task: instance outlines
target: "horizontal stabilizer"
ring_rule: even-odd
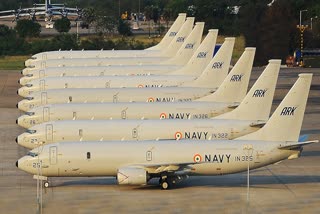
[[[228,108],[235,108],[239,106],[240,104],[240,102],[235,102],[233,103],[229,105],[228,104]]]
[[[260,127],[260,128],[264,126],[265,125],[267,121],[257,121],[250,124],[251,127]]]
[[[293,149],[298,148],[302,146],[314,143],[319,143],[319,140],[312,140],[312,141],[296,142],[286,142],[285,145],[281,145],[277,148],[282,149]]]

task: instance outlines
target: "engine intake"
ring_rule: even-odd
[[[148,179],[148,175],[146,170],[141,168],[129,167],[125,167],[127,168],[122,168],[118,169],[117,176],[117,180],[119,185],[143,185],[147,184]]]

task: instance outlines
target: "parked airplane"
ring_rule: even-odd
[[[18,20],[22,17],[28,17],[33,20],[36,20],[36,17],[43,16],[45,16],[45,21],[52,21],[53,16],[59,16],[66,17],[71,16],[76,17],[80,16],[81,9],[77,8],[71,8],[67,7],[63,4],[51,4],[51,0],[45,0],[45,4],[34,4],[34,7],[28,8],[20,8],[16,10],[14,10],[0,11],[0,14],[6,14],[4,15],[0,15],[0,19],[2,19],[13,18],[13,22]]]
[[[280,67],[280,60],[270,63],[257,82],[251,89],[241,103],[238,108],[228,113],[219,116],[213,119],[185,120],[123,120],[75,120],[53,121],[34,126],[22,134],[18,136],[17,143],[22,146],[32,149],[42,144],[70,141],[111,140],[151,140],[155,139],[159,140],[172,139],[196,139],[200,140],[205,139],[232,139],[250,133],[259,129],[268,120],[270,112],[277,79]]]
[[[96,76],[90,77],[86,76],[66,77],[49,77],[32,81],[18,90],[18,95],[25,97],[34,92],[45,91],[51,89],[74,88],[128,88],[137,87],[141,88],[146,87],[182,87],[190,85],[194,85],[196,87],[207,87],[204,83],[202,76],[205,76],[206,79],[212,79],[216,76],[210,75],[215,73],[211,70],[224,68],[226,70],[220,73],[227,74],[231,60],[235,39],[236,38],[226,38],[224,43],[221,47],[218,52],[211,60],[209,56],[202,57],[198,57],[200,53],[212,53],[215,40],[212,40],[212,35],[210,31],[207,36],[193,56],[190,64],[189,69],[184,69],[181,74],[175,75],[158,75],[136,76]],[[212,83],[208,83],[209,88]],[[193,72],[193,76],[189,74]],[[197,82],[201,82],[201,84],[197,84]],[[225,64],[225,66],[221,65]]]
[[[87,58],[84,61],[83,58],[61,59],[52,59],[44,61],[37,61],[31,62],[29,70],[41,69],[47,67],[53,67],[76,66],[100,66],[119,65],[123,64],[127,65],[152,64],[157,64],[161,63],[170,64],[175,64],[178,60],[178,62],[185,57],[184,61],[187,61],[192,55],[195,49],[199,46],[202,36],[204,26],[204,22],[197,22],[193,30],[194,17],[188,17],[181,30],[177,34],[174,39],[170,44],[167,49],[164,50],[162,56],[148,56],[134,57],[130,56],[124,57],[100,58]],[[192,43],[185,43],[191,39]],[[186,49],[186,45],[188,45]]]
[[[29,128],[33,126],[44,122],[60,120],[77,120],[110,119],[192,119],[207,119],[233,110],[242,101],[246,94],[248,86],[249,79],[243,79],[243,81],[229,81],[229,79],[225,79],[215,93],[191,102],[167,102],[169,103],[155,102],[151,103],[147,102],[101,103],[85,103],[51,104],[37,107],[18,118],[17,123],[24,128]],[[260,95],[258,93],[254,96],[262,96],[267,87],[262,87],[258,82],[268,83],[268,76],[264,75],[261,75],[253,87],[257,89],[264,88]],[[267,69],[278,69],[280,62],[279,60],[270,60]],[[242,70],[251,70],[248,68],[242,68]]]
[[[37,179],[46,180],[44,186],[49,188],[48,177],[77,177],[112,176],[117,178],[117,183],[121,185],[146,185],[152,178],[158,178],[162,189],[167,189],[189,176],[214,175],[237,173],[247,170],[248,163],[251,170],[276,163],[286,159],[294,159],[299,157],[304,145],[319,142],[317,141],[297,142],[300,132],[310,86],[312,74],[300,74],[298,80],[290,91],[291,96],[287,96],[276,110],[265,126],[258,131],[233,140],[203,141],[188,140],[184,141],[149,141],[135,142],[119,141],[97,142],[69,142],[49,144],[34,149],[15,163],[18,168],[33,175]],[[285,103],[289,105],[281,105]]]
[[[103,66],[85,67],[60,67],[48,68],[37,70],[30,71],[27,75],[22,77],[19,81],[20,85],[32,84],[31,81],[34,80],[38,80],[41,78],[51,77],[80,76],[88,76],[123,75],[127,75],[129,79],[133,75],[145,75],[150,76],[151,74],[168,75],[185,75],[198,76],[209,62],[213,53],[214,48],[216,43],[216,39],[218,34],[218,30],[211,29],[204,40],[187,63],[183,65],[143,65],[111,66],[107,67]],[[186,41],[186,45],[184,47],[189,49],[189,45],[187,45],[192,43]],[[185,59],[180,58],[180,61]],[[189,40],[192,38],[188,37]]]
[[[33,93],[25,99],[19,102],[17,106],[20,110],[27,111],[37,106],[56,103],[79,103],[102,102],[163,102],[186,101],[194,100],[212,93],[220,86],[227,73],[226,64],[218,67],[210,74],[215,78],[213,79],[203,78],[201,83],[200,81],[195,82],[203,86],[201,87],[210,86],[207,88],[193,87],[196,85],[190,85],[190,87],[174,87],[152,88],[121,88],[77,89],[51,89],[44,92],[37,92]],[[251,72],[255,52],[255,48],[247,48],[234,67],[226,78],[230,81],[249,81],[249,75],[247,74]],[[248,70],[241,70],[244,68],[248,68]]]
[[[33,55],[30,59],[26,60],[25,65],[26,67],[31,66],[33,61],[44,61],[52,59],[56,59],[79,58],[96,58],[119,57],[135,57],[140,56],[138,57],[145,56],[163,56],[163,52],[170,44],[173,39],[181,28],[186,19],[186,13],[179,13],[179,14],[175,21],[170,28],[161,41],[156,45],[150,48],[143,50],[85,50],[60,51],[62,50],[57,51],[53,51],[43,52]]]

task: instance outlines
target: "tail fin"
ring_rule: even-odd
[[[304,115],[307,100],[312,78],[312,74],[299,74],[299,78],[293,86],[280,104],[264,127],[257,131],[248,135],[243,136],[236,139],[243,140],[253,140],[276,141],[291,141],[296,142],[298,141]]]
[[[199,46],[201,41],[202,36],[204,27],[204,22],[197,22],[194,28],[190,34],[185,40],[175,56],[170,59],[165,61],[165,64],[175,64],[184,65],[188,62],[195,51]]]
[[[188,62],[184,67],[176,71],[171,73],[171,74],[178,75],[190,75],[199,76],[201,73],[203,71],[210,61],[212,57],[214,48],[215,46],[218,33],[218,29],[210,29],[207,35],[199,47]]]
[[[164,50],[160,53],[165,56],[171,57],[175,56],[177,52],[180,48],[189,34],[190,34],[193,28],[195,18],[193,17],[188,17],[184,23],[181,28],[173,39],[165,50]]]
[[[156,45],[145,50],[164,50],[168,47],[170,43],[174,38],[183,25],[186,19],[186,13],[179,13],[179,14],[175,21],[170,28],[161,41]]]
[[[222,119],[229,119],[250,120],[257,120],[268,121],[270,113],[277,80],[278,75],[280,70],[281,60],[269,60],[269,64],[247,94],[239,106],[234,110],[225,114],[223,114],[215,118]]]
[[[223,80],[225,79],[228,73],[230,65],[235,39],[234,37],[230,38],[225,38],[225,41],[217,53],[212,59],[199,77],[195,80],[191,82],[186,82],[183,86],[199,87],[214,88],[218,88]]]
[[[224,78],[223,82],[220,80],[222,83],[215,93],[199,99],[196,101],[203,101],[226,102],[241,102],[245,96],[247,91],[248,86],[254,58],[255,54],[255,48],[246,48],[244,52],[239,59],[231,71],[226,78]]]

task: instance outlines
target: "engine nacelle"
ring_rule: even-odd
[[[125,167],[127,168],[122,168],[118,169],[117,176],[117,180],[119,185],[143,185],[147,184],[148,178],[148,176],[146,170],[141,168],[129,167]]]

